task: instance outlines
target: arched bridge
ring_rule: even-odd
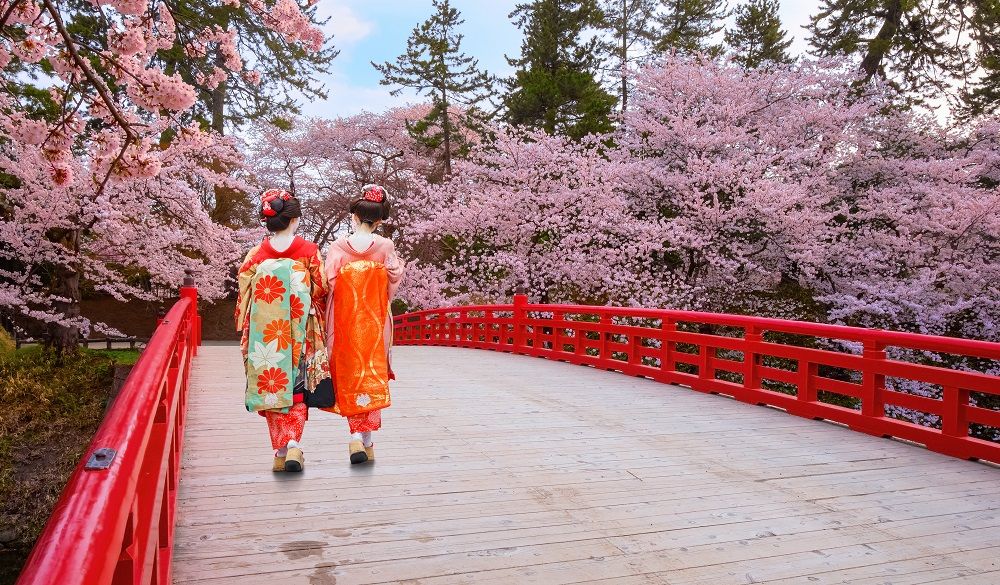
[[[519,296],[512,305],[455,308],[396,317],[394,404],[377,436],[378,463],[351,467],[346,455],[346,424],[334,415],[312,414],[305,433],[306,471],[272,476],[265,423],[241,408],[244,381],[238,346],[200,346],[194,288],[186,289],[155,335],[75,473],[22,575],[21,584],[78,583],[318,584],[385,583],[830,584],[1000,584],[1000,443],[974,438],[969,429],[1000,428],[1000,412],[979,405],[983,395],[1000,395],[1000,378],[950,367],[968,360],[1000,360],[1000,344],[725,315],[595,307],[532,305]],[[899,407],[925,413],[926,427],[892,417]],[[902,392],[915,384],[932,390],[924,395]]]

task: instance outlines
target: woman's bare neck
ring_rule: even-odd
[[[275,233],[269,237],[269,243],[273,249],[278,252],[284,252],[290,248],[295,238],[295,230],[287,230]]]
[[[374,226],[362,223],[355,226],[355,232],[348,237],[348,241],[353,248],[357,251],[365,251],[371,246],[374,241],[374,233],[373,235]]]

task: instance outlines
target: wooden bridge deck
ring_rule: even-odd
[[[306,470],[303,474],[272,475],[265,423],[241,408],[243,380],[237,347],[203,347],[195,365],[186,434],[174,559],[175,583],[235,584],[470,583],[744,584],[898,584],[941,583],[994,585],[1000,583],[1000,469],[953,459],[906,444],[862,435],[831,424],[800,419],[781,412],[617,374],[543,360],[482,351],[438,348],[396,348],[394,403],[376,440],[378,460],[373,466],[349,466],[346,451],[346,422],[330,414],[314,413],[305,431]]]

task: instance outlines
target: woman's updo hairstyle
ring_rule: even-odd
[[[263,193],[261,205],[259,212],[261,222],[272,233],[280,232],[288,228],[294,218],[301,217],[301,206],[299,201],[292,195],[286,191],[279,189],[269,189]]]
[[[351,213],[358,216],[362,223],[372,225],[379,221],[383,221],[389,218],[390,208],[385,189],[378,185],[370,184],[362,187],[362,196],[351,202],[350,209]]]

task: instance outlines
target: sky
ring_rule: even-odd
[[[325,29],[341,53],[333,62],[331,75],[320,77],[330,94],[327,100],[302,104],[305,115],[331,118],[355,114],[365,110],[378,112],[394,106],[423,101],[408,92],[394,98],[390,93],[395,88],[379,85],[380,76],[370,63],[392,61],[405,51],[407,40],[415,26],[428,18],[433,11],[431,0],[320,0],[318,6],[319,16],[331,18]],[[521,33],[507,17],[519,0],[452,0],[452,5],[459,10],[466,22],[460,30],[465,36],[462,46],[463,52],[478,59],[482,68],[495,75],[505,76],[511,72],[504,55],[515,57],[520,53]],[[794,38],[791,54],[800,54],[806,52],[805,32],[802,28],[819,5],[818,0],[783,0],[779,14],[785,28]]]

